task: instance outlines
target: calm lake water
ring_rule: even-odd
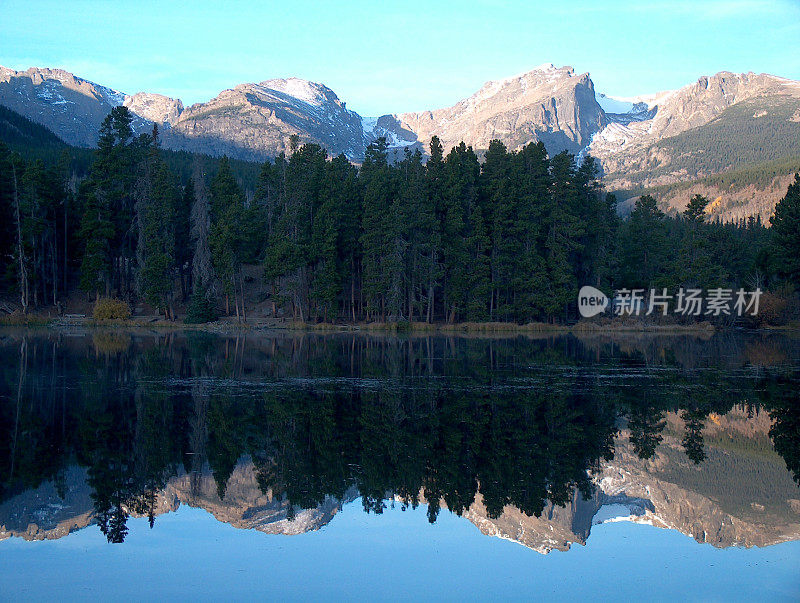
[[[800,338],[770,334],[724,333],[706,337],[641,335],[483,338],[276,334],[221,336],[197,332],[41,331],[0,331],[0,599],[140,599],[144,595],[186,600],[276,596],[285,599],[552,599],[626,596],[650,600],[798,600],[800,585]]]

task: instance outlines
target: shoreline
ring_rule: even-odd
[[[357,333],[379,335],[505,336],[534,335],[544,336],[569,334],[584,336],[628,333],[633,334],[683,335],[690,334],[708,335],[719,333],[743,331],[758,332],[800,332],[800,322],[787,325],[752,328],[714,325],[706,321],[689,324],[666,324],[638,323],[631,321],[611,321],[603,323],[583,321],[571,324],[530,323],[522,324],[498,322],[476,323],[472,322],[452,324],[440,323],[406,323],[381,322],[348,324],[320,323],[314,324],[285,320],[257,320],[239,324],[234,320],[224,320],[201,324],[188,324],[151,317],[135,318],[124,320],[97,320],[90,318],[54,318],[33,315],[22,320],[22,316],[0,318],[0,329],[24,328],[31,329],[62,330],[76,328],[107,330],[133,330],[142,329],[172,331],[195,331],[222,334],[254,334],[262,332],[300,332],[318,334]]]

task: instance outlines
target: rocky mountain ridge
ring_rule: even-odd
[[[770,161],[800,157],[800,82],[765,74],[720,72],[678,89],[632,98],[617,98],[598,93],[588,73],[577,74],[572,68],[546,64],[519,75],[486,83],[476,93],[447,108],[366,118],[348,108],[328,86],[295,78],[278,79],[242,84],[226,90],[207,102],[185,107],[180,100],[145,92],[128,95],[88,81],[60,69],[32,68],[22,72],[0,67],[0,103],[51,129],[66,142],[80,146],[94,146],[100,122],[113,106],[126,105],[136,116],[134,127],[140,133],[158,124],[162,132],[162,144],[167,148],[260,161],[290,150],[291,136],[323,145],[332,156],[341,153],[359,163],[368,143],[384,136],[394,154],[406,148],[425,150],[433,134],[440,138],[446,151],[463,141],[480,152],[495,138],[513,150],[533,141],[543,141],[550,155],[565,150],[578,155],[589,153],[599,159],[608,190],[634,190],[691,181]],[[745,212],[760,210],[747,202]],[[736,191],[720,189],[724,196]]]
[[[295,134],[303,141],[313,141],[322,145],[333,155],[343,153],[351,159],[361,158],[368,141],[359,115],[347,109],[332,90],[322,85],[295,78],[267,80],[257,84],[242,84],[221,93],[209,102],[191,106],[179,114],[165,137],[165,144],[171,148],[208,153],[212,155],[228,155],[244,159],[262,160],[290,150],[290,137]]]

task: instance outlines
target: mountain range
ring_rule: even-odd
[[[321,84],[294,78],[239,84],[207,102],[185,107],[180,100],[152,93],[125,94],[57,69],[33,68],[20,72],[0,66],[0,104],[44,125],[69,144],[86,147],[95,146],[100,122],[113,106],[126,105],[135,116],[134,130],[142,133],[158,123],[164,148],[261,161],[289,151],[291,136],[323,145],[331,155],[344,154],[354,162],[362,161],[366,145],[383,136],[394,153],[406,148],[425,150],[433,134],[440,138],[446,151],[463,141],[480,153],[496,138],[513,150],[533,141],[542,141],[551,155],[565,150],[580,156],[589,153],[599,160],[606,189],[619,192],[622,199],[647,191],[657,192],[666,205],[678,208],[696,191],[713,198],[712,212],[734,219],[760,213],[766,220],[794,170],[800,169],[800,82],[766,74],[720,72],[675,90],[630,98],[619,98],[597,92],[589,75],[547,63],[520,75],[486,83],[475,94],[447,108],[366,118],[349,109],[333,90]]]

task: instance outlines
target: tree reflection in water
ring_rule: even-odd
[[[225,337],[196,333],[157,335],[100,332],[83,336],[12,334],[0,340],[0,503],[49,479],[63,491],[65,471],[74,463],[86,467],[98,526],[111,543],[125,540],[129,515],[147,516],[153,526],[159,494],[173,476],[189,473],[196,493],[199,475],[209,467],[222,499],[230,477],[243,456],[253,461],[260,489],[287,502],[288,513],[319,506],[328,496],[342,500],[355,486],[367,512],[381,513],[390,499],[410,508],[426,501],[429,520],[435,522],[442,505],[458,515],[470,509],[479,493],[489,518],[498,518],[508,505],[537,518],[550,504],[567,505],[577,492],[589,499],[601,461],[613,459],[615,439],[623,427],[637,456],[647,460],[656,454],[671,412],[682,419],[684,454],[696,464],[705,461],[704,429],[709,419],[742,406],[753,416],[766,412],[772,421],[769,437],[800,484],[800,405],[796,363],[800,353],[789,340],[771,338],[769,362],[760,362],[754,352],[765,347],[763,339],[742,337],[601,340],[566,337],[535,339],[384,338],[348,335]]]

